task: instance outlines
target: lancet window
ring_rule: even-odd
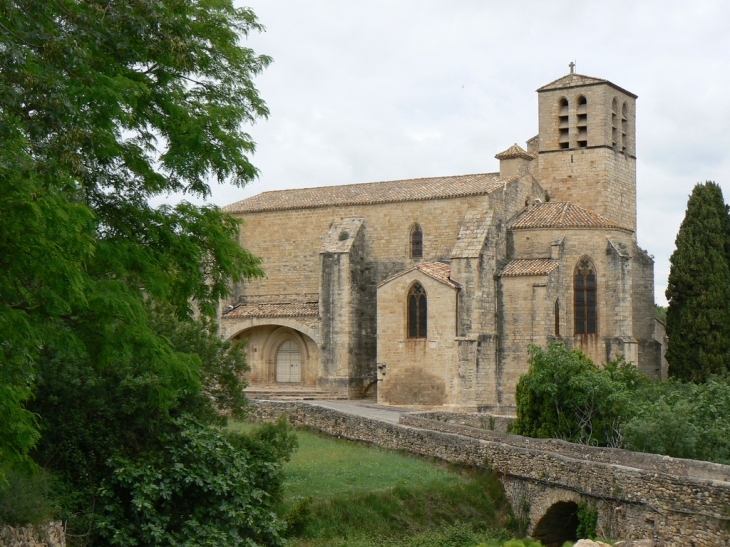
[[[420,283],[415,283],[411,288],[408,294],[408,338],[426,338],[427,334],[427,299],[425,291],[423,287]]]
[[[574,306],[575,334],[592,334],[597,332],[597,280],[595,267],[589,258],[582,258],[576,266],[574,277]]]

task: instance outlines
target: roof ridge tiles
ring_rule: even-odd
[[[267,191],[223,207],[224,212],[234,213],[297,209],[347,205],[361,205],[452,198],[488,194],[517,179],[517,176],[501,177],[498,172],[411,179],[295,189]]]

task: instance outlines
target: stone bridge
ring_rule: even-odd
[[[550,547],[574,538],[578,503],[582,502],[598,512],[598,533],[606,537],[629,539],[652,538],[658,547],[713,547],[730,546],[730,466],[615,449],[582,446],[552,439],[534,439],[468,426],[468,417],[459,415],[460,424],[448,419],[449,413],[417,412],[400,415],[399,424],[375,416],[359,415],[319,405],[296,401],[257,401],[255,413],[259,419],[270,421],[285,413],[294,425],[305,425],[329,434],[372,443],[385,448],[403,450],[466,465],[490,469],[498,474],[517,516],[528,522],[528,533]]]

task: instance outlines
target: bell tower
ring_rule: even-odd
[[[606,80],[574,73],[571,65],[571,73],[538,89],[538,102],[539,122],[537,176],[553,201],[569,201],[621,223],[636,230],[636,152],[635,119],[636,95]]]

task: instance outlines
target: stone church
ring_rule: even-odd
[[[223,337],[248,339],[249,383],[310,386],[352,398],[376,395],[379,403],[472,410],[514,405],[516,381],[528,370],[528,346],[560,339],[569,347],[580,348],[599,364],[621,354],[651,376],[661,375],[661,344],[655,340],[653,260],[636,242],[636,95],[606,80],[571,73],[538,89],[539,133],[522,148],[516,144],[495,156],[500,161],[500,172],[265,192],[223,208],[244,220],[239,242],[262,259],[267,278],[236,286],[234,297],[222,306],[220,320]]]

